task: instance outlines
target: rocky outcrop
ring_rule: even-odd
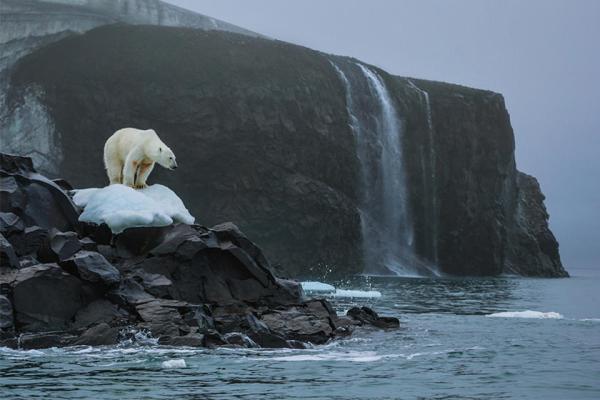
[[[79,223],[76,209],[62,188],[35,172],[29,158],[0,154],[0,203],[3,208],[0,228],[2,251],[0,270],[0,346],[31,348],[74,345],[114,345],[132,332],[146,332],[158,339],[160,344],[194,346],[296,347],[311,343],[320,344],[350,333],[352,327],[366,323],[375,327],[388,328],[380,323],[389,319],[375,316],[372,320],[338,316],[325,300],[306,300],[298,282],[276,278],[263,252],[232,223],[224,223],[209,229],[201,226],[178,224],[164,227],[130,228],[117,235],[107,232],[106,227]],[[26,230],[44,230],[40,240],[18,247]]]
[[[125,126],[156,129],[177,155],[180,166],[176,173],[153,172],[152,179],[160,179],[192,204],[190,211],[211,226],[230,219],[256,240],[279,270],[287,276],[346,276],[364,271],[364,243],[388,241],[385,235],[369,237],[361,230],[361,202],[365,195],[361,179],[362,172],[344,86],[331,61],[345,67],[351,85],[357,88],[365,126],[378,126],[376,105],[356,60],[334,57],[290,44],[228,33],[148,26],[107,26],[48,45],[23,59],[12,72],[9,102],[13,110],[31,103],[32,92],[51,125],[58,154],[69,154],[53,167],[76,186],[100,186],[106,183],[100,150],[112,132]],[[540,269],[529,265],[532,258],[544,259],[545,276],[564,276],[557,250],[541,254],[543,238],[533,230],[548,226],[543,213],[518,211],[521,194],[514,158],[514,137],[502,95],[443,83],[395,77],[373,67],[368,67],[386,85],[403,131],[403,156],[408,192],[407,205],[414,234],[407,235],[413,263],[436,267],[444,273],[460,275],[497,275],[508,271],[535,275]],[[381,153],[380,144],[372,142],[373,154]]]

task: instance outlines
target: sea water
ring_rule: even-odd
[[[312,284],[322,292],[313,294],[329,298],[341,314],[354,305],[369,305],[382,314],[400,317],[402,329],[386,331],[367,329],[359,330],[350,338],[303,350],[289,349],[201,349],[158,346],[152,340],[107,347],[82,347],[21,351],[0,349],[0,399],[81,399],[189,399],[196,398],[219,399],[239,398],[256,399],[411,399],[420,398],[447,399],[600,399],[600,274],[595,270],[573,270],[570,279],[488,278],[469,279],[360,277],[344,282],[328,282],[334,288]],[[358,291],[380,295],[361,295]]]

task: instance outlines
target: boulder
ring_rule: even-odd
[[[87,282],[101,284],[107,287],[117,286],[120,282],[120,272],[112,265],[100,254],[96,252],[81,250],[71,257],[60,263],[61,267],[68,272]]]
[[[21,232],[25,229],[25,225],[21,219],[15,214],[10,212],[0,212],[0,233],[6,234],[8,236],[12,234]]]
[[[65,272],[57,264],[42,264],[25,268],[18,271],[12,284],[13,303],[16,325],[23,331],[36,331],[59,330],[67,327],[77,312],[89,302],[81,282],[78,278]]]
[[[120,281],[119,286],[113,289],[107,294],[107,298],[112,302],[130,310],[135,308],[135,306],[156,299],[152,296],[144,291],[143,287],[132,278],[126,278]]]
[[[11,243],[0,233],[0,267],[19,268],[19,261]]]
[[[61,232],[55,229],[51,229],[48,235],[49,239],[48,244],[45,248],[38,251],[38,258],[44,262],[61,262],[71,257],[81,249],[82,245],[76,232]]]
[[[98,323],[105,323],[113,326],[120,325],[125,325],[130,322],[129,314],[123,309],[105,299],[99,299],[92,302],[85,307],[81,309],[76,313],[72,327],[75,328],[85,328]]]
[[[119,335],[119,329],[116,327],[112,327],[103,322],[89,328],[80,335],[77,339],[73,340],[72,345],[78,345],[97,346],[106,345],[114,345],[118,343]]]
[[[20,257],[28,255],[35,255],[40,256],[39,251],[47,247],[48,239],[48,231],[45,229],[38,226],[29,226],[22,231],[22,232],[10,235],[9,239],[13,245],[18,256]],[[54,262],[58,260],[54,257],[45,257],[42,255],[43,262]]]
[[[0,295],[0,333],[3,331],[8,331],[14,329],[14,321],[12,305],[10,301],[6,296]]]
[[[56,228],[61,231],[76,231],[79,227],[77,209],[67,194],[55,183],[36,172],[30,158],[0,153],[0,211],[14,214],[20,218],[26,226],[38,226],[44,229]]]
[[[203,334],[195,333],[191,333],[184,336],[160,336],[158,343],[162,345],[175,346],[198,347],[204,347],[205,341],[205,337]]]
[[[155,337],[162,336],[170,336],[174,337],[179,336],[182,331],[189,331],[189,327],[183,321],[180,310],[190,309],[188,303],[171,300],[155,299],[154,300],[137,305],[136,309],[143,323],[140,325],[149,330]]]
[[[173,282],[162,274],[155,274],[147,272],[142,269],[137,269],[129,275],[138,282],[144,289],[148,293],[156,297],[162,298],[173,297]]]
[[[380,317],[376,312],[371,309],[367,307],[354,307],[347,311],[347,316],[348,316],[364,325],[370,325],[379,328],[385,329],[398,328],[399,326],[399,320],[394,317]]]

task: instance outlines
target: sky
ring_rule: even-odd
[[[499,92],[504,95],[515,133],[517,168],[537,177],[545,194],[551,228],[559,240],[561,255],[566,268],[600,268],[600,0],[300,0],[167,0],[172,3],[237,25],[271,37],[330,53],[355,57],[397,75],[450,82]]]

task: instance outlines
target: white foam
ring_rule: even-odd
[[[487,315],[486,317],[511,318],[541,319],[561,319],[564,317],[560,313],[554,312],[545,312],[526,310],[524,311],[518,311],[500,312]]]
[[[289,361],[293,362],[306,361],[335,361],[358,362],[372,362],[380,360],[384,357],[375,352],[371,351],[365,352],[334,352],[314,354],[296,354],[270,358],[271,360],[280,361]]]
[[[170,369],[180,368],[184,368],[188,367],[184,359],[172,359],[162,362],[162,367],[165,368]]]
[[[324,282],[312,281],[308,281],[304,282],[301,282],[302,287],[304,291],[309,292],[333,292],[335,291],[335,287],[329,284],[323,283]]]
[[[186,208],[180,198],[170,189],[162,185],[156,184],[144,189],[137,190],[121,184],[116,184],[101,188],[93,188],[76,190],[73,199],[76,205],[85,209],[79,218],[80,221],[98,224],[106,223],[113,233],[119,233],[130,227],[157,226],[166,226],[176,222],[182,222],[188,224],[193,224],[195,220]]]

